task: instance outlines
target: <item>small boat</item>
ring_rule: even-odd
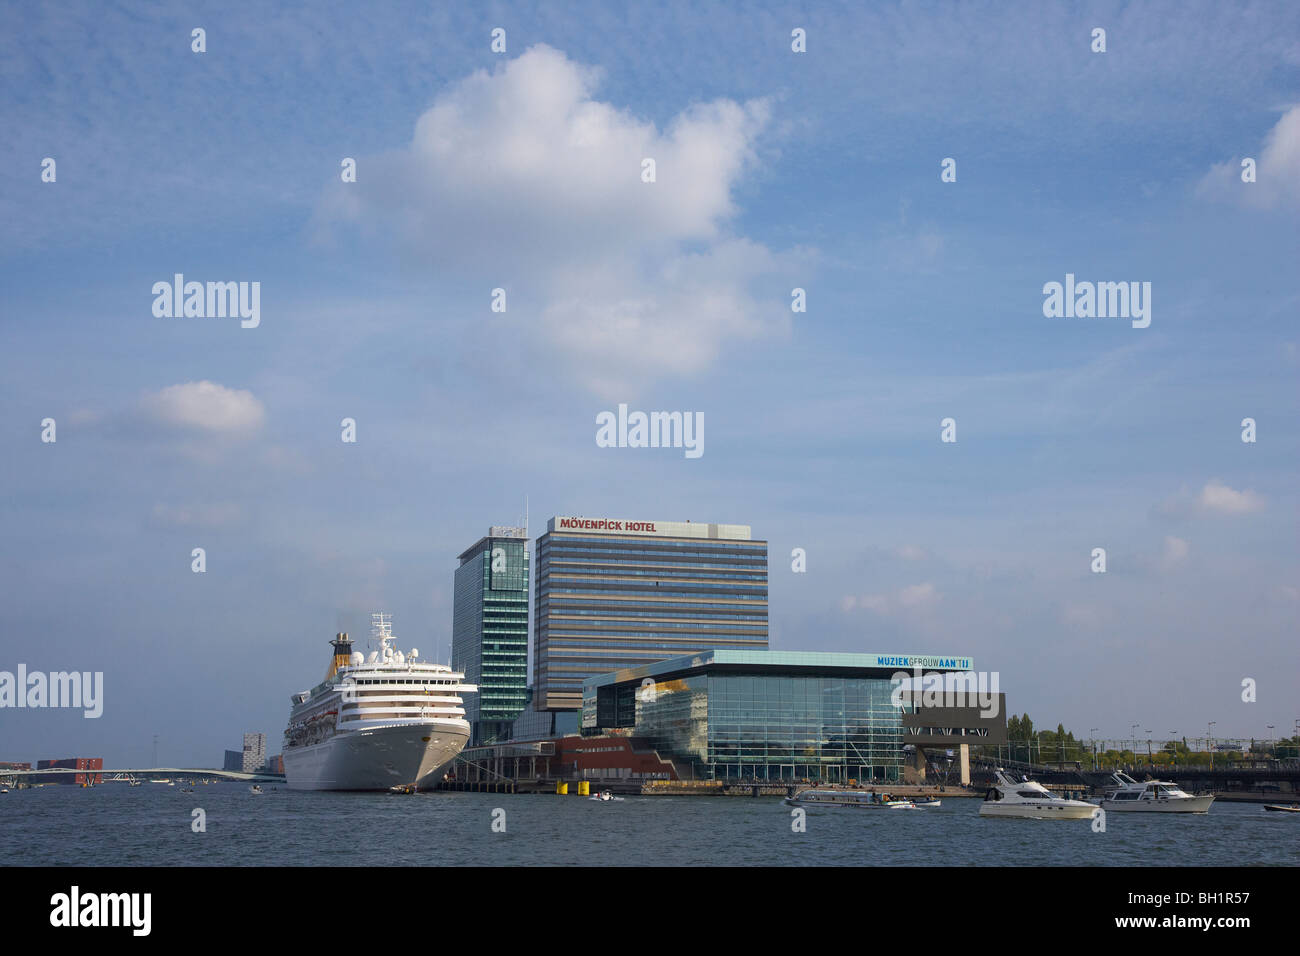
[[[9,789],[6,787],[0,787],[0,793],[5,793],[5,794],[9,793]]]
[[[589,797],[589,800],[600,802],[623,801],[624,798],[614,796],[610,790],[605,790]]]
[[[1107,791],[1100,804],[1107,811],[1206,813],[1215,799],[1212,794],[1190,795],[1173,783],[1155,780],[1139,782],[1122,772],[1116,772],[1111,775],[1118,786]]]
[[[1264,811],[1266,811],[1300,813],[1300,804],[1285,805],[1277,804],[1264,805]]]
[[[389,793],[394,794],[414,794],[418,791],[414,784],[404,784],[402,785],[396,785],[389,788]]]
[[[265,791],[257,784],[250,786],[250,793],[260,795]]]
[[[1000,768],[995,771],[996,784],[987,791],[978,815],[985,817],[1002,817],[1036,819],[1090,819],[1099,812],[1098,806],[1089,802],[1080,800],[1068,800],[1053,793],[1039,783],[1027,779],[1017,782]]]
[[[941,806],[941,800],[936,798],[924,798],[913,800],[914,805],[921,808],[936,808]]]
[[[917,809],[917,805],[911,800],[893,798],[890,794],[858,789],[840,789],[809,787],[798,791],[784,799],[783,803],[788,806],[828,808],[881,809]]]

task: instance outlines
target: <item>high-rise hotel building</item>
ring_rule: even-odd
[[[471,743],[491,743],[509,736],[511,723],[522,713],[527,701],[527,672],[529,563],[527,534],[524,528],[493,526],[485,536],[459,556],[460,564],[455,573],[451,667],[465,674],[467,682],[478,686],[478,692],[464,695],[465,714],[472,727]]]
[[[768,592],[767,541],[752,540],[750,526],[700,523],[554,517],[536,544],[534,706],[539,710],[580,710],[583,679],[710,649],[765,650],[768,644]]]

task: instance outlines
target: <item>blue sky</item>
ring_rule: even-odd
[[[1265,736],[1299,718],[1297,499],[1297,213],[1300,209],[1300,14],[1294,4],[819,4],[790,7],[660,4],[319,5],[272,11],[259,4],[6,5],[0,48],[0,243],[0,436],[0,669],[105,671],[105,715],[0,711],[0,760],[100,753],[113,762],[147,761],[155,733],[165,762],[209,766],[247,730],[264,730],[276,750],[289,696],[324,674],[327,637],[387,608],[403,643],[448,652],[454,557],[493,524],[515,522],[528,494],[535,532],[553,514],[746,523],[770,542],[773,648],[964,654],[999,674],[1013,712],[1118,737],[1136,721],[1155,734]],[[704,413],[706,452],[596,447],[595,414],[618,405]],[[1069,273],[1082,280],[1151,282],[1153,322],[1044,318],[1042,286]],[[261,321],[155,318],[151,285],[178,272],[193,280],[261,282]],[[358,443],[340,442],[341,418],[357,419]],[[1090,573],[1092,548],[1107,548],[1107,573]],[[808,551],[808,573],[790,572],[793,547]],[[357,183],[339,181],[342,158],[357,159]],[[58,442],[40,442],[42,418],[57,419]],[[656,183],[639,180],[643,156],[657,158]],[[1257,160],[1257,182],[1239,181],[1241,158]],[[207,572],[190,572],[191,548],[206,548]],[[808,312],[789,311],[793,287],[807,290]],[[940,419],[952,416],[958,442],[940,443]],[[1240,441],[1242,418],[1257,419],[1258,442]],[[792,28],[807,30],[807,53],[790,51]],[[506,29],[506,54],[490,52],[492,28]],[[1090,51],[1092,28],[1107,29],[1107,52]],[[1258,681],[1258,702],[1241,702],[1242,679]],[[957,182],[939,181],[944,157],[957,160]],[[57,182],[41,182],[42,158],[57,160]],[[507,289],[507,312],[489,310],[495,287]],[[206,29],[206,53],[191,52],[192,28]]]

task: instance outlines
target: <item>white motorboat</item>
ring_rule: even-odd
[[[941,800],[937,798],[921,798],[913,801],[917,807],[926,808],[937,808],[941,806]]]
[[[979,812],[979,816],[1038,819],[1064,819],[1068,820],[1089,819],[1098,813],[1098,806],[1087,801],[1066,799],[1050,791],[1039,783],[1027,779],[1017,782],[1001,768],[995,771],[996,782],[987,792]]]
[[[1263,806],[1265,811],[1300,813],[1300,804],[1285,805],[1277,804]]]
[[[625,798],[614,796],[612,792],[607,789],[589,797],[590,801],[604,802],[621,801]]]
[[[1208,811],[1215,797],[1211,794],[1197,795],[1188,794],[1173,783],[1154,780],[1139,782],[1122,772],[1116,772],[1111,775],[1118,786],[1107,791],[1101,802],[1101,807],[1108,811],[1203,813]]]
[[[259,795],[264,792],[262,788],[258,785],[253,785],[249,787],[252,794]]]
[[[917,809],[916,804],[909,800],[892,798],[889,793],[879,793],[870,790],[823,788],[810,787],[798,791],[784,799],[783,803],[788,806],[824,808],[885,809]]]

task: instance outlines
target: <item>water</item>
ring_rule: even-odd
[[[1089,821],[995,820],[978,817],[979,800],[946,798],[941,808],[912,811],[808,811],[806,833],[791,832],[791,811],[776,798],[627,796],[622,802],[600,803],[578,796],[441,793],[401,796],[269,790],[257,797],[241,784],[199,785],[193,793],[150,783],[136,788],[114,783],[92,788],[52,786],[0,794],[0,826],[7,862],[29,865],[656,865],[660,866],[847,865],[1296,865],[1300,860],[1300,815],[1267,813],[1259,805],[1216,803],[1208,815],[1108,814],[1106,833],[1093,833]],[[206,810],[206,833],[191,831],[192,809]],[[493,810],[505,810],[505,833],[492,832]]]

